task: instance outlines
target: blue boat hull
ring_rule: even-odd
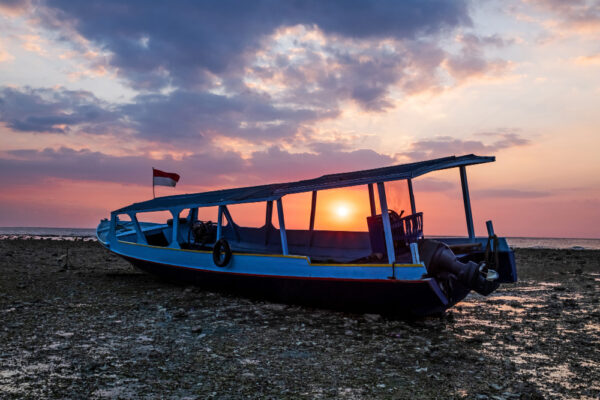
[[[243,274],[224,271],[207,270],[170,265],[123,256],[127,260],[137,268],[167,280],[188,284],[193,284],[211,290],[217,290],[278,302],[355,312],[421,316],[441,313],[466,296],[470,290],[463,288],[455,288],[451,302],[444,294],[434,279],[410,280],[389,279],[385,280],[292,277],[286,276]]]

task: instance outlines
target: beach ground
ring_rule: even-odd
[[[597,399],[600,393],[600,251],[517,249],[516,254],[520,282],[503,286],[487,298],[473,294],[441,317],[408,321],[387,319],[377,315],[352,314],[263,302],[166,283],[136,270],[94,242],[37,240],[1,240],[0,245],[0,398],[227,398],[316,398],[355,399],[370,398],[544,399]]]

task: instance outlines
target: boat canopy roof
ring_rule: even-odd
[[[329,189],[414,178],[434,171],[457,167],[492,162],[496,160],[494,156],[478,156],[470,154],[458,157],[453,156],[424,161],[359,171],[325,175],[318,178],[293,182],[272,184],[221,190],[199,193],[160,197],[146,201],[132,204],[115,211],[113,213],[125,213],[189,208],[275,200],[285,195]]]

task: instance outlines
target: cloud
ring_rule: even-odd
[[[26,12],[31,6],[31,2],[28,0],[3,0],[0,3],[0,10],[4,15],[13,16],[13,17],[18,16]]]
[[[240,153],[210,147],[179,159],[168,157],[161,160],[152,159],[146,156],[115,156],[88,150],[76,150],[65,147],[55,149],[34,150],[26,149],[9,151],[0,157],[0,184],[8,186],[36,184],[50,178],[84,181],[93,181],[129,184],[146,184],[151,167],[176,171],[182,176],[181,184],[199,187],[214,188],[255,185],[273,182],[312,178],[325,174],[386,166],[393,162],[393,158],[370,150],[338,151],[331,150],[317,153],[291,153],[274,146],[266,150],[252,153],[250,158],[243,158]]]
[[[424,192],[441,192],[449,190],[456,187],[456,183],[453,183],[434,178],[424,177],[426,178],[417,178],[414,182],[415,191]]]
[[[13,130],[21,132],[58,133],[78,132],[100,134],[127,134],[131,132],[138,137],[143,139],[166,142],[184,139],[200,139],[204,137],[227,136],[242,138],[259,142],[263,140],[289,137],[294,135],[301,124],[337,115],[337,111],[281,107],[272,105],[268,97],[250,93],[232,97],[204,92],[177,90],[169,94],[150,94],[137,96],[131,103],[119,104],[109,104],[98,99],[92,93],[84,91],[73,91],[62,88],[50,89],[41,89],[0,87],[0,120]]]
[[[0,120],[13,130],[23,132],[54,133],[64,134],[76,127],[80,130],[92,133],[107,133],[112,125],[118,122],[119,116],[105,103],[96,98],[92,93],[85,91],[73,91],[62,88],[58,89],[33,89],[29,88],[19,89],[8,87],[0,88]]]
[[[127,104],[108,104],[85,92],[74,92],[63,89],[5,89],[0,94],[0,119],[11,129],[22,132],[87,133],[134,136],[138,139],[189,146],[192,142],[206,144],[226,137],[246,140],[255,144],[287,144],[304,129],[326,119],[339,117],[344,102],[354,102],[367,112],[384,112],[395,105],[391,92],[409,94],[441,88],[443,68],[449,68],[454,76],[461,79],[503,69],[502,60],[486,60],[483,49],[489,46],[503,46],[507,43],[498,36],[461,35],[462,53],[453,56],[437,44],[441,37],[471,24],[466,1],[327,1],[286,2],[273,0],[240,1],[159,3],[149,6],[145,1],[95,1],[76,3],[60,0],[47,0],[30,7],[30,15],[84,55],[92,53],[90,68],[103,73],[115,73],[129,86],[138,90],[138,95]]]
[[[495,138],[493,142],[487,144],[480,140],[464,140],[448,136],[437,136],[433,138],[420,140],[413,142],[409,151],[397,155],[402,158],[407,158],[412,161],[442,157],[450,155],[476,154],[481,155],[489,155],[495,153],[496,151],[512,147],[527,145],[530,141],[515,133],[501,131],[497,132],[492,132],[480,133],[479,136]]]
[[[389,40],[377,41],[359,40],[335,37],[328,37],[320,30],[308,30],[303,27],[296,27],[277,34],[266,45],[266,49],[257,58],[247,72],[246,78],[265,90],[277,89],[273,96],[282,102],[309,107],[332,107],[345,100],[352,100],[366,111],[383,111],[393,106],[393,102],[389,99],[390,89],[395,88],[405,93],[412,93],[429,89],[438,85],[437,69],[445,58],[445,52],[432,42],[424,40],[413,41]],[[290,42],[295,43],[291,49],[285,44]]]
[[[247,172],[260,177],[268,176],[277,181],[289,181],[293,179],[308,179],[331,173],[352,171],[380,167],[393,164],[393,158],[376,152],[372,150],[362,149],[351,151],[334,150],[330,148],[323,152],[315,153],[291,153],[274,146],[266,150],[252,153]]]
[[[557,25],[559,28],[581,32],[597,33],[600,29],[600,1],[596,0],[572,0],[568,1],[556,0],[529,0],[530,3],[534,4],[537,8],[550,13],[559,21],[557,24],[552,21],[548,22],[547,25]]]
[[[214,137],[219,135],[241,138],[258,142],[269,139],[279,139],[293,136],[301,124],[338,115],[336,110],[325,110],[276,106],[271,103],[269,97],[251,93],[245,93],[233,97],[204,92],[177,90],[167,95],[141,95],[135,98],[133,103],[121,106],[120,111],[130,121],[140,137],[168,141],[193,137]]]
[[[75,3],[65,0],[49,0],[35,12],[49,27],[58,28],[67,23],[87,39],[112,52],[111,64],[136,87],[155,88],[169,84],[180,87],[205,87],[210,74],[222,75],[241,70],[247,64],[246,59],[261,48],[261,40],[280,27],[297,25],[316,26],[328,34],[357,39],[380,39],[384,38],[413,39],[421,35],[432,35],[470,23],[466,2],[462,1],[448,2],[439,0],[419,1],[363,1],[349,2],[340,0],[324,2],[316,0],[289,2],[275,0],[202,2],[154,3],[151,7],[144,1],[94,1]]]
[[[64,0],[48,0],[31,9],[31,13],[48,28],[56,30],[65,41],[87,42],[108,55],[91,67],[105,71],[110,67],[131,87],[140,91],[156,93],[161,89],[170,88],[201,93],[224,94],[233,99],[239,96],[241,102],[251,91],[256,95],[269,94],[272,106],[281,109],[291,106],[316,110],[319,114],[336,112],[340,101],[353,100],[366,111],[383,111],[393,106],[389,96],[391,87],[397,85],[404,93],[413,93],[438,86],[436,69],[445,58],[445,52],[435,45],[436,38],[457,28],[471,25],[467,1],[361,1],[350,2],[339,0],[324,2],[316,0],[289,2],[276,0],[201,2],[155,3],[150,7],[144,1],[92,1],[79,4]],[[282,31],[293,27],[303,29],[310,35],[289,38],[287,42],[277,41]],[[268,86],[267,77],[280,77],[270,82],[283,83],[285,87],[281,96],[272,96],[276,88]],[[267,65],[259,61],[260,55],[269,52],[275,46],[277,55]],[[306,38],[318,31],[324,41],[318,48]],[[299,61],[293,54],[303,49],[306,57]],[[252,79],[263,79],[261,88],[253,87]],[[257,131],[259,135],[269,135],[262,125]],[[294,128],[293,121],[289,127],[275,128],[276,132]],[[82,52],[89,51],[89,45],[80,45]]]
[[[1,40],[0,42],[0,63],[13,61],[15,58],[14,56],[5,49],[3,44]]]
[[[548,197],[552,195],[552,193],[544,191],[532,191],[528,190],[508,189],[486,189],[484,190],[476,190],[472,192],[477,196],[484,198],[500,198],[523,199],[534,199]]]
[[[600,65],[600,53],[596,53],[598,54],[594,54],[586,56],[581,56],[574,59],[575,64],[583,66],[596,66]]]
[[[30,184],[49,178],[57,178],[73,180],[117,182],[127,184],[135,184],[143,182],[147,177],[152,166],[167,169],[175,169],[182,172],[189,171],[187,175],[188,183],[191,178],[195,185],[216,184],[222,176],[243,169],[243,161],[238,153],[221,151],[199,153],[177,160],[168,157],[162,160],[156,160],[143,156],[115,156],[88,150],[76,150],[65,147],[56,149],[32,150],[26,149],[9,151],[0,161],[0,170],[12,172],[0,176],[2,183],[8,185],[12,183]]]
[[[485,49],[489,47],[494,47],[501,48],[511,43],[511,41],[507,41],[497,35],[487,36],[478,36],[474,34],[465,34],[458,37],[458,42],[462,44],[462,48],[459,54],[449,56],[446,62],[446,65],[451,75],[460,81],[474,76],[478,76],[490,74],[498,74],[504,72],[510,64],[506,61],[501,59],[489,59],[485,57]]]

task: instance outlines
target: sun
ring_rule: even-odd
[[[350,214],[350,210],[348,206],[346,205],[338,205],[335,210],[336,214],[339,218],[346,218]]]

